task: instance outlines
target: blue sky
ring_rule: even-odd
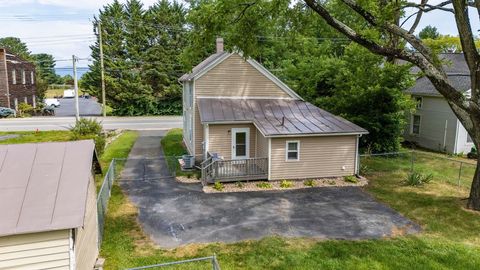
[[[90,51],[89,46],[94,39],[92,28],[91,19],[103,5],[108,4],[112,0],[0,0],[0,21],[2,25],[0,29],[0,37],[9,36],[21,37],[27,44],[33,53],[45,52],[53,55],[58,61],[56,66],[67,66],[71,63],[67,61],[74,54],[80,57],[89,57]],[[422,29],[425,25],[435,25],[442,34],[458,35],[453,15],[442,11],[434,11],[424,15],[418,29]],[[474,31],[478,31],[480,27],[476,13],[471,10],[472,26]],[[156,0],[143,0],[145,6],[152,5]],[[79,66],[85,66],[89,63],[83,60]],[[429,3],[441,2],[441,0],[430,0]]]

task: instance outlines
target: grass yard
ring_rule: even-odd
[[[197,177],[197,180],[200,176],[198,171],[186,172],[182,171],[178,162],[178,158],[179,158],[183,155],[188,153],[183,144],[182,129],[176,128],[168,131],[165,135],[160,142],[169,166],[171,170],[175,170],[177,176]]]
[[[101,254],[106,260],[106,269],[118,269],[217,254],[222,269],[480,269],[480,234],[480,214],[463,208],[468,190],[463,184],[460,188],[448,181],[439,180],[439,176],[455,172],[445,170],[445,161],[441,159],[430,159],[428,164],[422,164],[423,168],[438,172],[432,182],[420,187],[411,187],[403,185],[410,159],[386,158],[372,158],[363,161],[363,165],[367,165],[370,185],[365,188],[366,192],[423,226],[423,232],[417,235],[403,236],[400,230],[397,237],[373,240],[346,241],[342,240],[319,240],[299,238],[293,239],[270,237],[260,240],[226,244],[219,243],[190,245],[172,250],[157,249],[143,233],[137,222],[137,210],[128,200],[116,184],[113,189],[106,220],[105,233]],[[172,140],[162,141],[162,145],[175,144],[170,153],[180,153],[181,141],[181,130],[175,130],[168,134]],[[203,263],[166,268],[167,269],[211,269],[211,265]]]
[[[71,132],[66,130],[64,131],[43,131],[35,132],[37,131],[14,132],[0,132],[0,136],[11,135],[21,135],[18,137],[4,140],[0,140],[0,144],[8,144],[31,143],[45,142],[62,141],[67,141],[71,140]]]

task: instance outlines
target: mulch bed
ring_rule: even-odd
[[[354,183],[345,181],[343,177],[335,177],[329,178],[310,179],[314,182],[313,186],[309,186],[305,185],[306,180],[288,180],[289,183],[291,183],[291,187],[281,187],[282,181],[258,181],[240,182],[236,182],[222,183],[223,187],[221,191],[214,188],[214,184],[202,187],[205,193],[238,192],[262,191],[271,190],[285,190],[300,189],[316,187],[327,187],[358,186],[364,186],[368,184],[368,180],[363,177],[357,179],[357,183]],[[270,187],[266,187],[262,186],[262,183],[269,184],[272,186]],[[199,184],[199,180],[193,179],[196,180]],[[259,187],[259,185],[263,187]]]

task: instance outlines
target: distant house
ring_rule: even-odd
[[[68,270],[77,269],[81,270],[93,269],[98,255],[98,235],[96,193],[93,172],[94,168],[99,168],[94,153],[94,145],[93,141],[5,145],[0,145],[0,269],[63,269]]]
[[[7,107],[17,109],[18,103],[27,103],[36,108],[35,64],[22,59],[18,56],[14,55],[4,48],[0,48],[0,107]]]
[[[454,114],[445,99],[435,88],[428,78],[421,77],[416,80],[416,84],[412,88],[406,91],[416,100],[416,112],[408,116],[408,125],[405,131],[404,136],[405,140],[415,143],[420,146],[437,151],[452,153],[468,153],[474,145],[472,140],[463,126]],[[463,53],[446,53],[439,56],[445,63],[444,68],[452,85],[459,91],[468,96],[470,93],[470,79],[469,70],[464,57]],[[413,73],[419,70],[414,68]]]
[[[281,179],[297,179],[352,175],[358,173],[358,141],[360,136],[368,131],[342,118],[325,111],[307,102],[255,60],[243,58],[240,53],[223,51],[223,39],[217,39],[217,52],[206,59],[180,78],[183,88],[183,132],[184,142],[190,154],[195,156],[197,163],[201,163],[203,179],[210,181],[232,181],[258,179],[276,180]]]

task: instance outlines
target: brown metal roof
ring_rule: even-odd
[[[94,154],[94,144],[92,140],[84,141],[6,145],[0,145],[0,236],[63,229],[75,228],[83,226],[89,182],[92,176],[92,165]]]
[[[266,99],[239,99],[217,98],[199,98],[198,103],[200,114],[200,118],[203,123],[252,122],[266,136],[310,135],[322,135],[346,133],[353,133],[364,134],[369,132],[364,129],[338,116],[336,116],[309,103],[301,100],[280,99],[276,100]]]

